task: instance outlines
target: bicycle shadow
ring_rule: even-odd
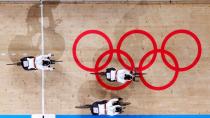
[[[104,99],[105,99],[105,98],[108,93],[108,91],[107,91],[98,84],[97,81],[93,80],[89,80],[91,81],[87,81],[82,84],[79,89],[78,94],[78,101],[82,104],[92,103],[93,102],[97,100]]]

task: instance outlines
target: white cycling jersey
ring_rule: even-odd
[[[118,107],[122,107],[119,105],[112,105],[116,102],[120,100],[116,98],[113,99],[109,100],[106,104],[107,112],[106,110],[107,114],[108,115],[113,116],[121,113],[117,112],[116,111],[117,106]]]
[[[53,54],[50,54],[46,55],[42,55],[35,57],[35,65],[37,69],[42,70],[53,70],[53,68],[49,66],[43,66],[43,61],[50,61],[50,59],[49,59],[52,55]]]
[[[44,70],[53,70],[52,66],[51,68],[50,65],[45,66],[43,65],[43,61],[47,61],[50,62],[50,58],[52,55],[53,54],[48,54],[46,55],[42,55],[35,57],[31,56],[22,58],[21,60],[23,68],[26,70],[37,70],[35,69]]]
[[[108,115],[113,116],[121,113],[117,112],[116,111],[117,106],[118,107],[122,107],[119,105],[112,105],[116,102],[120,100],[116,98],[115,98],[110,100],[105,104],[100,104],[98,105],[98,109],[96,108],[95,107],[94,112],[98,112],[98,115]]]
[[[28,65],[28,69],[32,69],[36,68],[35,63],[35,58],[27,58],[28,63],[24,62],[26,66],[27,63]]]
[[[131,75],[132,77],[132,75],[129,70],[123,69],[119,70],[111,70],[111,72],[110,73],[106,73],[106,77],[112,81],[116,81],[120,83],[124,83],[123,84],[127,82],[128,81],[132,81],[130,80],[125,80],[124,77],[125,79],[125,74]]]

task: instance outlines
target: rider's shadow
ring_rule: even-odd
[[[107,99],[116,98],[120,97],[126,100],[130,98],[132,95],[135,88],[134,89],[134,84],[132,83],[126,88],[122,90],[114,91],[108,90],[102,87],[97,81],[98,80],[91,80],[87,82],[85,82],[81,85],[78,93],[82,93],[83,94],[78,94],[78,99],[81,104],[84,104],[91,103],[98,100],[103,100]],[[84,99],[85,98],[87,99]]]
[[[9,45],[8,49],[9,57],[12,62],[18,62],[22,57],[29,56],[36,56],[41,54],[41,28],[40,23],[41,25],[40,14],[40,5],[38,4],[33,4],[29,9],[26,20],[25,19],[27,26],[27,30],[26,35],[16,35],[14,39],[12,39]],[[44,20],[46,24],[44,27],[44,35],[45,41],[44,45],[45,49],[45,54],[49,53],[49,52],[54,54],[55,58],[53,59],[59,60],[62,56],[65,49],[65,42],[63,37],[58,33],[55,30],[59,20],[55,20],[53,16],[52,10],[56,8],[59,4],[59,2],[54,2],[50,3],[44,4]],[[59,63],[55,63],[57,68],[55,73],[62,73],[63,69],[61,65]],[[41,77],[39,72],[35,72],[32,74],[37,74],[36,79]],[[14,66],[13,68],[14,70],[19,69],[23,71],[24,71],[22,68]],[[18,73],[11,71],[11,73],[16,75]],[[46,75],[46,79],[47,78],[51,77],[47,74]],[[27,72],[30,73],[32,72]]]
[[[12,62],[17,62],[21,58],[25,56],[36,56],[41,54],[41,33],[40,14],[40,8],[39,4],[34,4],[34,5],[30,7],[26,20],[27,26],[27,31],[26,35],[16,35],[14,39],[12,39],[8,49],[9,57],[10,58]],[[49,52],[54,54],[55,55],[55,59],[60,59],[65,49],[65,43],[64,39],[60,34],[55,31],[55,29],[57,25],[55,20],[54,19],[53,15],[52,10],[57,7],[58,3],[56,2],[52,4],[46,4],[44,8],[44,18],[49,22],[46,22],[46,25],[49,25],[44,27],[45,49],[45,55]]]
[[[27,19],[26,17],[27,29],[27,34],[25,35],[16,35],[14,39],[12,39],[8,49],[9,54],[15,54],[15,56],[10,55],[10,57],[11,61],[16,62],[22,57],[26,54],[35,56],[36,55],[40,55],[41,53],[41,33],[40,28],[41,30],[40,21],[40,9],[39,4],[34,4],[36,5],[31,6],[28,12]],[[44,19],[46,19],[46,26],[44,27],[44,31],[45,53],[46,53],[50,52],[54,54],[56,59],[58,59],[62,56],[65,49],[65,43],[64,39],[60,34],[55,31],[55,29],[57,25],[56,23],[59,23],[57,19],[55,22],[53,15],[52,10],[57,7],[58,3],[56,2],[54,3],[53,1],[53,4],[46,4],[44,8]]]
[[[78,99],[81,104],[85,104],[90,103],[97,100],[104,99],[105,99],[105,98],[108,93],[108,91],[107,91],[102,87],[100,86],[96,80],[91,80],[86,82],[85,82],[80,86],[79,91],[78,93],[82,93],[80,94],[76,94],[78,95]],[[84,99],[85,98],[87,99]]]

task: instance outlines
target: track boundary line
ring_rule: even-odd
[[[41,106],[42,110],[42,115],[46,114],[45,113],[45,81],[44,70],[42,70],[42,74],[41,75],[42,79],[41,84],[41,100],[42,108]],[[41,54],[44,55],[44,26],[43,11],[43,0],[40,0],[40,5],[41,11],[40,9],[41,13]]]

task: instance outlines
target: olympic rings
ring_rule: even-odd
[[[114,53],[116,53],[119,61],[122,65],[125,68],[129,70],[133,70],[135,67],[134,61],[128,53],[120,49],[123,42],[129,35],[136,34],[142,34],[146,36],[152,43],[153,47],[153,49],[148,52],[141,58],[139,62],[138,71],[140,74],[140,78],[144,85],[150,89],[155,90],[164,90],[170,87],[174,84],[178,77],[179,72],[187,71],[188,70],[192,68],[197,64],[200,59],[202,52],[202,48],[201,43],[198,37],[192,32],[191,31],[182,29],[176,30],[170,33],[165,37],[163,41],[160,49],[157,48],[157,45],[155,40],[150,33],[147,32],[143,30],[134,29],[136,30],[131,30],[125,33],[120,39],[117,45],[117,47],[115,50],[113,47],[110,39],[107,35],[100,31],[96,30],[88,30],[80,34],[76,39],[73,45],[72,51],[74,59],[77,65],[84,70],[91,72],[98,72],[106,68],[106,67],[111,61]],[[109,46],[109,50],[108,50],[104,52],[99,56],[97,60],[94,68],[92,67],[88,67],[82,64],[79,60],[76,51],[79,41],[85,36],[89,34],[95,34],[99,35],[105,39]],[[186,34],[192,37],[195,41],[198,49],[196,58],[195,58],[191,64],[185,67],[179,67],[179,64],[175,56],[170,52],[166,50],[165,51],[166,44],[169,39],[176,34]],[[162,86],[155,86],[148,83],[145,79],[141,73],[145,70],[149,68],[155,61],[158,53],[160,53],[163,61],[166,66],[172,70],[175,71],[174,75],[171,81],[170,81],[166,84]],[[97,76],[96,74],[96,78],[99,83],[100,84],[107,89],[112,90],[120,90],[128,86],[131,82],[128,82],[122,85],[118,86],[112,86],[105,84],[98,74]],[[144,66],[143,66],[145,59],[151,55],[152,54],[153,54],[152,58],[149,62],[149,63]],[[99,66],[101,61],[106,55],[110,55],[106,61],[103,65]],[[125,56],[128,60],[130,64],[130,66],[125,63],[121,57],[121,54]],[[166,58],[165,55],[169,56],[173,61],[174,62],[174,66],[169,63]]]
[[[166,50],[164,50],[158,49],[160,50],[154,50],[150,51],[143,56],[139,64],[139,69],[138,67],[139,71],[140,79],[141,79],[144,85],[151,89],[156,90],[163,90],[169,88],[174,82],[175,84],[175,82],[177,78],[179,73],[179,69],[178,69],[179,67],[178,62],[176,58],[173,54]],[[171,81],[165,85],[159,87],[155,86],[152,85],[147,82],[144,78],[142,74],[143,67],[142,67],[144,62],[148,56],[149,57],[151,54],[156,53],[158,53],[156,52],[163,54],[165,54],[171,57],[175,65],[175,73]]]
[[[118,50],[120,50],[120,48],[122,44],[122,43],[129,35],[136,34],[142,34],[146,36],[147,36],[147,38],[151,41],[153,46],[153,50],[157,50],[157,45],[155,40],[152,36],[152,35],[145,31],[141,30],[133,30],[129,31],[122,36],[119,41],[117,47]],[[153,57],[152,58],[148,64],[143,67],[143,69],[147,68],[153,64],[156,58],[157,54],[158,53],[154,53]],[[117,54],[118,60],[122,62],[122,66],[123,64],[126,68],[127,67],[127,63],[126,65],[125,63],[122,59],[119,53]]]
[[[165,47],[168,40],[173,36],[177,34],[183,33],[191,36],[196,42],[198,50],[197,55],[193,62],[188,66],[180,68],[179,67],[179,71],[186,71],[190,69],[195,66],[198,62],[201,56],[202,50],[200,41],[198,37],[192,32],[188,30],[176,30],[168,34],[165,38],[162,43],[161,49],[164,50],[165,50]],[[175,70],[175,68],[166,60],[165,55],[161,53],[162,58],[164,62],[170,69]]]
[[[107,35],[100,31],[96,30],[88,30],[84,32],[79,35],[76,39],[74,43],[72,52],[74,59],[78,66],[81,66],[79,67],[87,71],[95,71],[95,68],[88,67],[84,65],[82,65],[82,64],[79,60],[77,56],[76,49],[79,42],[82,38],[83,37],[89,34],[95,34],[99,35],[105,39],[109,46],[109,49],[112,50],[113,50],[113,47],[111,41]],[[109,57],[105,63],[106,64],[104,64],[99,68],[103,69],[109,64],[111,60],[113,55],[111,54],[110,53]]]

